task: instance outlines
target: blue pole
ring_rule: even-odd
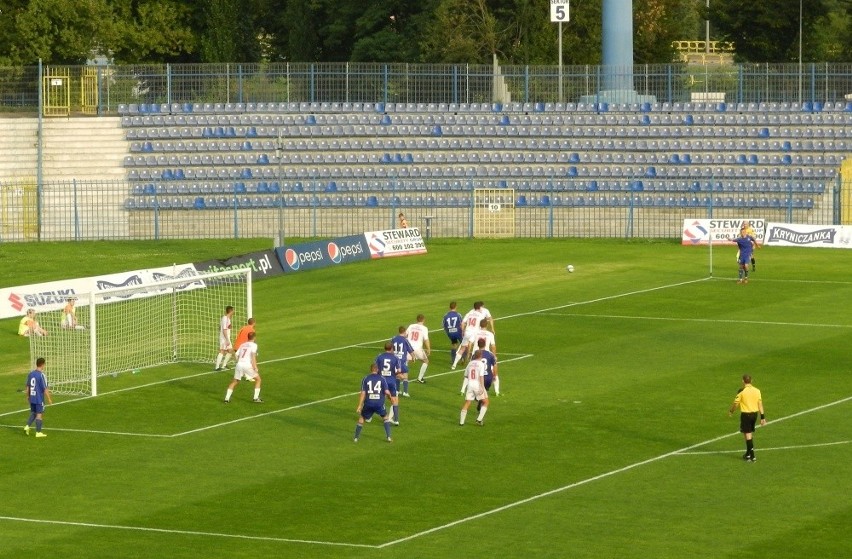
[[[603,84],[603,91],[620,90],[633,90],[632,77],[633,53],[633,11],[632,0],[603,0],[602,15],[602,64],[605,68]]]

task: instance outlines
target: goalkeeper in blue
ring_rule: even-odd
[[[745,226],[743,226],[738,237],[730,240],[739,246],[738,261],[738,279],[737,283],[743,284],[748,283],[749,268],[754,250],[759,247],[754,237],[749,234]]]
[[[362,379],[358,405],[356,411],[359,415],[358,422],[356,426],[353,440],[357,443],[360,437],[365,422],[371,419],[375,413],[382,418],[387,442],[392,442],[391,433],[391,421],[385,406],[385,396],[390,397],[390,391],[387,381],[379,372],[377,364],[373,362],[370,368],[370,373]]]

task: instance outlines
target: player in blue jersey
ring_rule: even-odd
[[[391,396],[387,381],[380,373],[376,363],[371,363],[370,373],[362,379],[358,405],[356,409],[359,416],[354,435],[354,442],[358,442],[361,433],[365,422],[371,419],[374,414],[378,414],[382,418],[387,442],[392,442],[391,433],[391,422],[384,405],[386,396]]]
[[[749,234],[747,228],[743,226],[738,237],[730,240],[739,246],[738,267],[738,283],[748,283],[749,267],[754,249],[760,248],[754,237]]]
[[[43,419],[43,415],[46,399],[49,404],[53,404],[52,397],[44,371],[46,361],[44,357],[39,357],[36,361],[36,368],[29,373],[27,378],[26,385],[27,400],[30,407],[31,413],[24,428],[25,434],[29,435],[31,425],[35,423],[36,431],[35,436],[40,438],[48,436],[42,432]]]
[[[408,363],[413,357],[414,349],[406,337],[406,326],[399,326],[398,331],[398,335],[394,336],[390,341],[392,345],[393,352],[399,360],[400,372],[397,377],[401,383],[402,387],[402,396],[409,397],[408,389],[409,385],[408,377],[409,369]]]
[[[455,361],[456,353],[459,345],[462,340],[462,330],[461,326],[463,317],[457,311],[457,301],[452,301],[449,306],[449,311],[444,315],[442,323],[443,328],[451,343],[451,364]]]
[[[375,360],[379,373],[384,377],[388,384],[390,393],[390,397],[392,404],[391,413],[393,424],[399,426],[398,376],[400,374],[401,368],[398,357],[393,352],[393,343],[387,342],[384,347],[385,351],[377,356]]]
[[[497,371],[497,360],[495,354],[485,348],[487,342],[485,338],[478,339],[478,349],[481,354],[480,360],[485,364],[485,370],[483,374],[483,381],[486,392],[488,392],[493,384],[496,396],[500,396],[500,386],[499,377]],[[477,402],[477,410],[480,411],[483,404],[481,400]]]

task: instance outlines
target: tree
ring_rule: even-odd
[[[260,60],[260,47],[254,17],[257,8],[251,0],[209,0],[202,9],[203,23],[200,39],[201,58],[203,62],[254,62]]]
[[[711,27],[715,27],[720,35],[735,43],[735,58],[740,61],[761,62],[790,62],[798,60],[799,3],[791,0],[765,0],[761,2],[742,3],[738,0],[712,0],[709,11]],[[818,44],[837,44],[841,52],[849,49],[849,42],[841,43],[844,24],[839,25],[836,32],[841,35],[834,41],[830,38],[831,30],[820,26],[820,22],[830,20],[829,14],[831,5],[838,6],[837,14],[849,12],[840,8],[843,3],[830,0],[802,0],[803,60],[814,60],[819,53]],[[848,33],[848,14],[845,20],[845,27]]]
[[[429,62],[490,64],[493,54],[499,54],[499,38],[500,34],[497,19],[489,8],[485,0],[442,0],[436,9],[432,22],[426,26],[426,34],[421,43],[422,59]]]
[[[39,58],[49,64],[82,64],[94,54],[108,52],[118,41],[120,27],[115,22],[111,8],[105,0],[31,0],[24,11],[19,12],[16,19],[17,34],[15,44],[11,46],[9,56],[13,64],[35,64]]]
[[[184,2],[172,0],[134,0],[114,2],[114,7],[117,19],[121,26],[121,42],[111,46],[114,61],[121,63],[142,63],[156,61],[194,61],[192,55],[198,51],[197,37],[190,24],[192,11],[191,6]]]
[[[668,63],[673,62],[675,51],[672,45],[673,41],[691,39],[698,26],[698,12],[696,0],[634,0],[634,63]]]

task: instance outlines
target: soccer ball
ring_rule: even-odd
[[[572,265],[568,265],[566,268],[569,273],[573,273],[574,271],[574,266]]]

